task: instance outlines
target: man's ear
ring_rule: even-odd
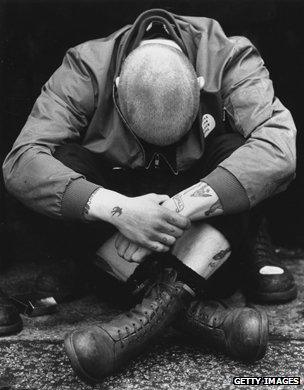
[[[203,76],[199,76],[197,79],[199,86],[200,90],[202,90],[205,84],[205,80]]]
[[[117,88],[119,84],[120,77],[116,77],[115,82]]]

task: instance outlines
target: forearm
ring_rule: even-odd
[[[8,192],[14,196],[24,204],[37,212],[53,218],[66,219],[80,219],[86,202],[97,186],[93,183],[86,181],[82,175],[65,166],[59,161],[53,157],[49,148],[38,145],[30,146],[26,146],[13,149],[6,159],[3,166],[3,174]]]
[[[212,217],[220,215],[224,213],[221,203],[218,196],[215,192],[209,185],[202,181],[199,182],[175,195],[167,201],[162,205],[181,214],[189,218],[194,221]]]
[[[84,212],[84,216],[87,221],[104,221],[115,225],[116,218],[122,214],[123,210],[123,205],[127,202],[127,197],[121,194],[114,191],[103,188],[98,188],[91,196],[86,205]]]
[[[223,214],[224,212],[219,199],[216,193],[210,186],[203,182],[199,182],[182,191],[164,202],[161,206],[167,208],[189,218],[191,221],[201,220]],[[130,243],[129,252],[126,251],[127,245],[123,246],[118,246],[118,251],[119,255],[129,261],[141,262],[151,251],[145,248]],[[130,251],[132,246],[132,254]]]

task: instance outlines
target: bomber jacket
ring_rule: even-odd
[[[2,166],[7,190],[30,208],[54,218],[81,219],[87,201],[98,185],[89,181],[81,174],[75,172],[54,158],[53,154],[56,147],[69,142],[79,142],[88,149],[99,154],[114,166],[136,168],[150,165],[141,142],[121,118],[113,98],[115,78],[119,75],[120,67],[128,53],[137,46],[153,22],[162,23],[164,28],[179,45],[192,63],[198,76],[204,76],[205,84],[201,95],[198,125],[193,127],[177,148],[175,174],[188,169],[203,155],[205,138],[214,130],[225,131],[224,121],[229,121],[231,131],[239,132],[247,141],[207,176],[202,179],[212,187],[219,197],[226,213],[239,212],[255,205],[264,199],[286,189],[295,174],[295,142],[296,130],[291,114],[274,95],[273,85],[263,61],[257,50],[248,39],[241,37],[227,37],[218,23],[212,19],[201,17],[190,17],[174,15],[164,10],[150,10],[140,15],[133,25],[126,26],[107,37],[86,42],[68,50],[61,65],[43,87],[25,125]]]

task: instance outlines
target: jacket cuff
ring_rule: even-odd
[[[224,212],[229,214],[233,213],[237,213],[241,212],[250,208],[249,199],[246,192],[244,188],[234,175],[224,168],[222,167],[218,167],[204,178],[200,180],[206,183],[215,191],[218,196],[224,211]]]
[[[84,179],[81,178],[71,181],[68,185],[62,199],[62,205],[61,209],[62,215],[64,219],[78,219],[85,220],[84,213],[85,207],[90,197],[94,191],[100,187],[99,185],[95,184]]]

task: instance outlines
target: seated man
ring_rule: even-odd
[[[117,278],[134,283],[143,294],[138,294],[138,305],[107,323],[103,323],[69,334],[65,342],[67,353],[76,372],[85,380],[97,382],[145,349],[145,345],[172,323],[191,334],[204,344],[209,343],[236,358],[253,361],[264,356],[268,337],[267,317],[264,312],[251,308],[228,308],[219,302],[206,300],[215,273],[230,258],[239,248],[246,236],[249,222],[249,209],[268,197],[284,190],[293,178],[295,169],[295,127],[290,113],[275,96],[268,73],[258,52],[248,40],[242,37],[227,38],[216,21],[205,18],[175,16],[163,10],[150,10],[140,15],[133,25],[125,27],[108,37],[84,43],[68,51],[62,65],[45,85],[23,129],[4,164],[4,175],[7,189],[30,208],[50,217],[71,223],[91,238],[96,236],[99,246],[111,236],[98,250],[101,266]],[[144,273],[141,267],[146,267],[147,282],[137,275]],[[73,245],[79,245],[79,236],[74,235]]]

